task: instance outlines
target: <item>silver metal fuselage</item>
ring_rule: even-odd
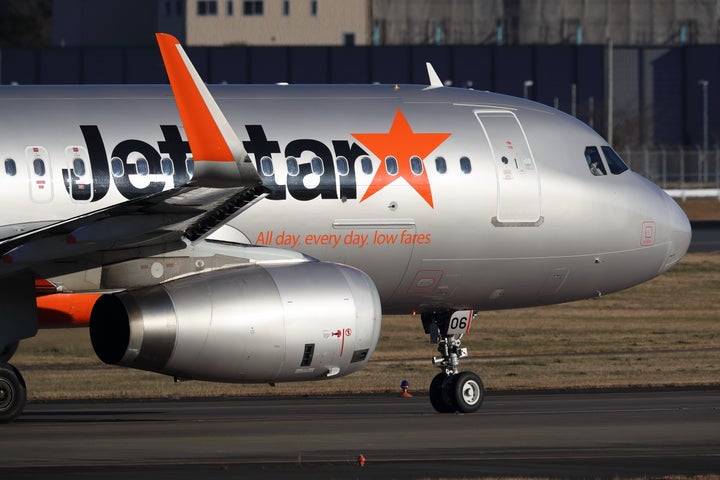
[[[662,273],[682,257],[690,241],[690,224],[681,210],[662,190],[633,171],[596,176],[589,171],[585,148],[608,146],[598,134],[574,118],[541,104],[491,93],[457,89],[379,86],[218,86],[210,90],[256,164],[261,165],[260,150],[268,150],[272,168],[259,169],[272,194],[232,220],[222,233],[254,244],[295,250],[322,260],[349,264],[366,272],[376,283],[385,313],[402,313],[438,308],[498,309],[566,302],[625,289]],[[128,200],[127,191],[136,195],[175,187],[183,162],[173,157],[175,175],[164,172],[160,159],[170,155],[159,142],[169,143],[161,126],[177,126],[184,137],[172,94],[167,87],[3,87],[0,91],[0,160],[14,159],[18,172],[12,177],[0,164],[0,197],[4,204],[2,238]],[[399,110],[413,133],[445,133],[450,135],[422,158],[422,172],[411,178],[414,186],[400,176],[363,198],[379,169],[393,168],[361,141],[362,135],[391,133]],[[77,182],[93,192],[74,196],[63,180],[75,156],[94,157],[96,166],[101,148],[108,166],[115,155],[124,163],[124,173],[115,178],[109,165],[103,179],[88,172]],[[40,153],[49,164],[47,183],[39,190],[32,160]],[[288,175],[288,156],[297,157],[299,175]],[[102,138],[102,146],[86,144],[89,130]],[[142,156],[150,164],[147,176],[136,172]],[[363,172],[362,155],[370,158],[373,171]],[[350,171],[346,174],[336,158],[346,157]],[[312,170],[312,158],[322,159],[322,169]],[[443,157],[447,171],[442,171],[438,157]]]

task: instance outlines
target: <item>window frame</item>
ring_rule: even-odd
[[[360,157],[361,169],[364,174],[369,175],[373,174],[374,170],[374,166],[373,165],[372,160],[369,156],[365,155],[364,155]]]
[[[384,162],[385,168],[388,175],[393,176],[397,176],[399,173],[399,166],[397,158],[393,156],[386,156]]]
[[[310,164],[312,173],[321,176],[323,175],[325,170],[324,163],[322,158],[318,156],[312,156]]]
[[[17,174],[17,164],[13,158],[6,158],[4,162],[4,170],[6,175],[12,177],[16,176]]]
[[[338,156],[335,160],[336,168],[339,176],[347,176],[350,172],[350,168],[348,159],[344,156]]]
[[[45,163],[43,159],[39,157],[34,157],[32,165],[34,174],[38,177],[43,177],[47,174],[47,169]]]
[[[271,157],[265,155],[260,158],[260,166],[261,172],[264,176],[269,177],[274,175],[274,166]]]
[[[600,153],[600,149],[595,145],[590,145],[585,147],[584,155],[587,167],[589,171],[593,176],[600,177],[607,176],[607,170],[603,161],[602,155]],[[597,162],[597,170],[601,173],[599,174],[594,172],[592,165],[595,162]],[[591,153],[594,152],[594,155]]]
[[[629,167],[615,151],[609,145],[605,145],[600,147],[600,149],[604,157],[611,174],[616,175],[622,174],[630,169]]]
[[[435,168],[438,173],[443,174],[447,173],[447,163],[446,159],[442,156],[439,156],[435,158]]]
[[[243,16],[264,16],[264,0],[243,0],[243,8],[242,12]]]
[[[299,162],[295,156],[287,156],[286,159],[286,167],[288,176],[295,177],[299,175],[300,171],[299,166]]]
[[[87,170],[85,162],[81,157],[74,157],[72,161],[72,166],[74,174],[78,177],[82,177],[86,174]]]
[[[422,160],[419,156],[415,155],[412,155],[409,160],[411,172],[416,176],[422,175],[424,171],[424,165]],[[419,169],[417,172],[415,166],[418,165]]]
[[[217,16],[218,11],[217,8],[217,0],[198,0],[196,12],[198,16]]]

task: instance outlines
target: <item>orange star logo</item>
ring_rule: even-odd
[[[430,185],[424,164],[419,173],[413,172],[411,165],[411,157],[416,156],[423,160],[450,136],[450,133],[417,133],[413,131],[403,113],[398,108],[390,130],[386,133],[357,133],[351,135],[371,151],[374,155],[380,159],[382,164],[377,170],[368,188],[360,201],[360,203],[393,182],[401,178],[405,179],[430,206],[434,207]],[[387,171],[385,159],[390,156],[396,158],[398,166],[397,173],[392,175]]]

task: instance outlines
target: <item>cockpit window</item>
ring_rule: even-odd
[[[616,175],[624,172],[629,169],[629,168],[619,156],[611,147],[607,146],[603,146],[601,147],[609,168],[612,174]]]
[[[598,148],[594,146],[588,146],[585,150],[585,156],[587,163],[589,169],[592,174],[596,176],[603,176],[607,174],[599,152]]]

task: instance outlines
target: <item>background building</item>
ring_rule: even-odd
[[[369,10],[367,0],[201,0],[193,1],[189,0],[185,24],[187,45],[215,45],[364,45],[368,44],[368,28]]]
[[[617,45],[644,45],[710,44],[720,42],[720,1],[716,0],[443,0],[372,0],[372,40],[374,45],[419,44],[486,44],[509,45],[546,44],[604,44],[610,37]]]
[[[69,46],[111,45],[115,46],[150,45],[154,31],[171,32],[190,46],[251,45],[466,45],[603,44],[611,38],[616,45],[658,46],[720,43],[720,0],[53,0],[53,44]]]

